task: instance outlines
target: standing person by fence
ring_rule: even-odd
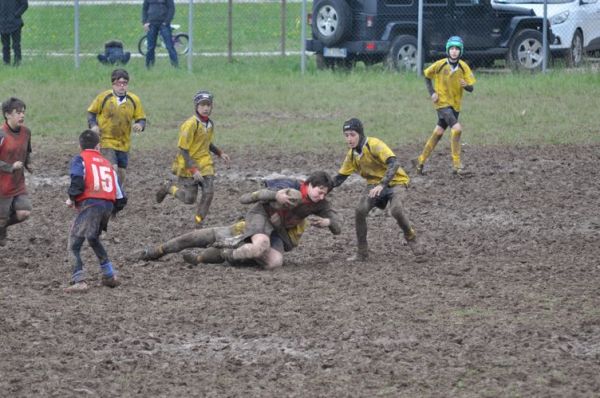
[[[142,21],[144,29],[147,33],[147,40],[148,50],[146,56],[146,67],[149,68],[153,66],[155,61],[155,50],[159,32],[167,49],[171,63],[174,67],[178,67],[178,58],[176,53],[171,35],[171,22],[174,16],[175,10],[174,0],[144,0],[142,12]]]
[[[0,34],[2,45],[3,63],[9,65],[11,60],[10,50],[11,38],[14,54],[14,66],[20,65],[21,59],[21,32],[23,25],[22,16],[28,7],[28,0],[2,0],[0,3]]]

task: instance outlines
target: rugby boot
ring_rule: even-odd
[[[7,227],[0,227],[0,246],[4,246],[6,245],[7,231]]]
[[[353,255],[350,257],[346,259],[346,261],[351,262],[364,262],[368,260],[369,255],[368,251],[368,247],[364,246],[359,246],[357,252]]]
[[[116,275],[114,275],[109,277],[107,276],[103,276],[102,279],[102,285],[108,287],[113,288],[117,287],[121,284],[120,280],[117,279]]]
[[[62,290],[66,293],[81,293],[86,292],[89,288],[88,284],[84,281],[80,281],[80,282],[70,284],[70,285]]]
[[[161,203],[169,193],[170,183],[166,182],[161,184],[161,185],[156,193],[156,201],[157,203]]]
[[[139,252],[138,253],[136,257],[141,260],[154,260],[158,259],[164,255],[164,251],[161,245],[156,247],[147,247]]]
[[[412,167],[415,169],[418,175],[422,175],[424,174],[423,170],[424,168],[424,164],[420,163],[419,163],[418,159],[412,159],[411,162]]]
[[[404,234],[405,239],[407,244],[415,257],[416,262],[422,262],[426,261],[426,256],[425,258],[426,253],[424,245],[421,242],[417,237],[412,227],[409,232]]]
[[[225,261],[222,254],[223,250],[222,249],[210,247],[204,250],[197,254],[191,252],[187,252],[183,254],[183,258],[185,262],[191,265],[195,266],[202,263],[209,264],[219,264]]]

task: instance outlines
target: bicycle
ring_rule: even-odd
[[[178,55],[183,55],[188,53],[189,49],[189,38],[188,34],[184,33],[179,33],[175,32],[182,26],[177,24],[171,24],[171,35],[173,42],[174,48]],[[138,41],[138,51],[142,56],[146,56],[148,47],[147,42],[147,33]],[[163,42],[162,38],[159,33],[157,37],[156,49],[162,48],[165,49],[167,48]]]

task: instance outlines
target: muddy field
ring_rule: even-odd
[[[8,245],[0,250],[0,397],[229,397],[250,396],[273,397],[500,397],[592,397],[600,395],[600,224],[599,147],[464,148],[465,162],[474,175],[459,180],[450,175],[447,141],[433,155],[427,176],[413,178],[406,211],[429,251],[427,263],[416,263],[393,220],[383,214],[369,217],[370,262],[350,265],[344,260],[354,252],[353,207],[364,185],[353,177],[329,196],[345,220],[343,234],[334,237],[326,230],[309,229],[299,249],[286,255],[286,266],[274,272],[223,266],[188,267],[176,253],[156,262],[129,261],[132,252],[191,229],[193,209],[169,198],[159,205],[154,202],[154,192],[167,171],[173,151],[156,152],[145,158],[134,149],[127,183],[130,203],[102,238],[124,284],[116,290],[99,286],[99,269],[90,249],[85,245],[84,257],[92,288],[83,296],[62,293],[68,281],[67,232],[74,213],[65,206],[69,150],[59,155],[36,152],[36,173],[27,180],[34,208],[31,220],[10,229]],[[335,172],[344,154],[340,147],[334,155],[285,156],[277,154],[231,153],[234,162],[228,170],[218,161],[217,193],[208,220],[208,227],[230,223],[246,209],[235,201],[239,194],[256,186],[256,179],[274,173],[298,176],[319,168]],[[419,148],[409,147],[396,151],[404,167]]]

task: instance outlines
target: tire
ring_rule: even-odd
[[[175,36],[174,41],[174,46],[176,51],[178,55],[184,55],[188,53],[189,49],[189,38],[188,34],[182,33],[180,33]]]
[[[416,71],[417,65],[417,41],[416,37],[409,35],[400,35],[393,39],[388,55],[387,62],[389,68],[401,72],[409,72]]]
[[[147,42],[147,36],[145,35],[139,40],[138,45],[138,50],[141,55],[145,57],[147,53],[147,47],[148,49]]]
[[[345,0],[317,0],[313,8],[314,12],[312,22],[312,28],[314,36],[320,41],[327,46],[331,46],[342,41],[351,30],[352,20],[351,10]]]
[[[518,70],[533,71],[537,71],[541,70],[543,63],[543,57],[548,55],[549,50],[543,51],[542,34],[536,30],[530,29],[525,29],[517,33],[511,45],[510,58],[511,67]]]
[[[583,53],[584,55],[583,46],[583,39],[581,31],[577,30],[574,35],[571,44],[570,48],[566,51],[565,56],[565,60],[568,67],[579,67],[583,60]]]

